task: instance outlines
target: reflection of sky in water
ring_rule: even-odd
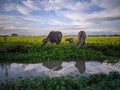
[[[120,63],[112,64],[96,62],[89,61],[89,62],[82,61],[80,60],[81,61],[77,61],[61,62],[62,61],[47,62],[31,64],[20,64],[16,63],[6,64],[4,63],[0,64],[0,80],[4,80],[8,78],[16,78],[20,77],[37,76],[42,76],[40,77],[47,76],[53,77],[56,76],[73,75],[75,75],[73,76],[80,74],[81,72],[81,75],[85,75],[97,73],[104,73],[108,74],[111,71],[116,71],[120,72]]]
[[[84,73],[88,74],[92,73],[90,74],[99,73],[103,73],[107,74],[111,71],[116,71],[120,72],[120,63],[112,64],[108,63],[110,64],[106,63],[102,63],[102,64],[98,62],[86,62],[86,71]]]

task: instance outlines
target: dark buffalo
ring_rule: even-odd
[[[73,38],[68,38],[64,40],[67,41],[70,43],[70,44],[74,42]]]
[[[45,44],[49,41],[51,43],[56,43],[57,45],[61,42],[62,34],[61,32],[57,31],[51,31],[47,37],[48,38],[44,38],[42,42],[42,46],[47,45]]]
[[[76,44],[76,47],[79,48],[80,46],[85,44],[86,36],[86,35],[85,31],[80,31],[78,34],[78,40]]]

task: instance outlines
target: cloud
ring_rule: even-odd
[[[15,5],[11,3],[12,4],[7,4],[3,5],[3,8],[7,11],[15,10]]]
[[[31,10],[22,6],[17,5],[19,6],[17,6],[16,4],[16,10],[22,14],[25,15],[30,15],[28,14],[32,11]]]
[[[0,15],[0,27],[5,27],[6,29],[6,26],[9,30],[9,27],[13,26],[17,28],[34,27],[32,28],[40,27],[44,24],[46,23],[41,21],[43,21],[41,17],[27,16],[14,16],[4,15]]]
[[[8,2],[3,5],[4,10],[8,11],[6,12],[14,11],[15,10],[24,15],[29,15],[31,12],[36,11],[41,9],[38,7],[37,8],[37,3],[33,2],[35,1],[28,0],[24,1],[25,0],[21,1],[18,1],[22,3],[21,4],[17,2]]]
[[[111,10],[106,10],[98,12],[90,13],[92,14],[86,13],[88,14],[84,13],[75,12],[71,14],[71,11],[62,11],[57,13],[61,13],[59,14],[62,15],[67,18],[71,20],[72,20],[73,25],[81,25],[83,27],[90,27],[92,24],[92,26],[96,26],[96,24],[101,24],[100,23],[101,22],[105,22],[108,23],[106,22],[110,23],[110,20],[113,25],[112,21],[113,22],[120,20],[120,12],[119,14],[120,10],[120,9],[116,8]],[[100,25],[104,25],[104,23],[101,23],[102,24]],[[100,22],[99,23],[95,23],[98,22]],[[110,26],[105,26],[108,27]]]
[[[18,5],[13,3],[7,3],[9,4],[5,4],[3,7],[7,12],[14,11],[15,11],[15,10],[24,15],[28,15],[32,10],[31,10],[28,8],[22,5]]]
[[[0,32],[1,34],[6,35],[4,34],[11,35],[13,33],[17,33],[19,35],[46,35],[47,36],[48,35],[50,31],[61,31],[63,35],[77,35],[79,31],[83,30],[81,28],[77,28],[73,26],[65,26],[63,27],[49,28],[18,28],[14,27],[8,28],[10,27],[6,28],[0,28],[1,31]],[[116,34],[120,35],[120,31],[118,27],[118,29],[110,28],[112,29],[108,28],[86,28],[88,29],[83,29],[87,34],[88,35],[95,35],[93,34],[97,35],[106,34],[107,35],[112,34]],[[41,32],[42,31],[44,32]]]
[[[35,3],[35,2],[31,0],[26,0],[28,1],[22,1],[23,4],[27,7],[32,10],[41,10],[39,9],[41,8],[37,7],[37,3]]]
[[[106,0],[92,0],[92,3],[97,5],[101,7],[103,7],[107,9],[120,8],[120,0],[108,0],[110,1]]]
[[[118,17],[108,17],[96,18],[92,18],[85,20],[89,22],[99,23],[107,21],[113,21],[120,20],[120,16],[116,16]]]
[[[45,2],[47,3],[43,6],[46,8],[43,8],[47,11],[54,10],[54,11],[63,10],[78,11],[80,12],[81,11],[85,10],[89,8],[90,5],[91,7],[91,4],[86,1],[84,2],[81,1],[83,0],[77,0],[79,1],[75,0],[49,0],[49,2]]]
[[[114,31],[115,29],[117,33],[120,28],[119,24],[120,22],[120,0],[75,0],[15,0],[17,1],[8,0],[10,1],[5,3],[2,5],[4,9],[2,12],[0,8],[0,27],[2,27],[2,31],[4,29],[11,31],[16,29],[22,31],[27,30],[24,32],[28,32],[28,34],[34,34],[38,35],[38,32],[41,33],[41,30],[43,34],[49,32],[50,30],[54,30],[56,29],[61,31],[65,33],[66,34],[76,34],[79,30],[84,29],[82,30],[87,30],[88,33],[92,33],[105,32],[107,33],[107,29],[110,30],[114,30],[112,31],[110,32],[116,33]],[[7,11],[7,15],[6,13]],[[15,15],[14,13],[15,11]],[[17,16],[16,14],[17,12]]]

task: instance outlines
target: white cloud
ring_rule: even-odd
[[[11,3],[12,4],[7,4],[3,5],[3,8],[7,11],[15,10],[15,5]]]
[[[104,8],[107,9],[120,8],[120,0],[92,0],[92,3]]]
[[[41,20],[43,19],[41,17],[27,16],[14,16],[4,15],[0,15],[0,21],[1,19],[0,24],[3,25],[3,23],[6,24],[7,27],[7,24],[11,24],[15,26],[16,26],[17,22],[20,26],[21,25],[25,23],[30,23],[28,24],[32,23],[36,23],[40,24],[43,22]]]
[[[32,10],[40,10],[39,6],[38,8],[37,5],[34,1],[30,0],[25,1],[21,2],[27,7]]]
[[[85,10],[89,8],[90,5],[91,7],[91,4],[87,2],[84,2],[72,0],[51,0],[44,5],[46,11],[48,11],[52,10],[56,11],[60,10],[65,9],[73,11],[81,11]]]
[[[18,29],[16,27],[12,26],[6,26],[2,28],[5,30],[11,30]]]
[[[75,12],[71,14],[71,11],[66,11],[62,12],[64,11],[58,12],[59,13],[65,17],[73,21],[73,25],[80,25],[84,27],[88,27],[94,24],[95,27],[96,25],[97,24],[101,24],[99,23],[94,22],[94,21],[98,21],[99,19],[99,22],[104,21],[109,22],[110,24],[110,20],[112,23],[112,18],[114,18],[114,22],[116,20],[120,20],[118,17],[120,17],[120,12],[119,14],[120,10],[120,9],[116,8],[111,10],[106,10],[99,12],[95,12],[91,14],[82,13],[76,12]],[[94,20],[93,22],[92,20],[88,22],[88,20],[91,20],[89,19],[94,19]],[[105,20],[106,19],[108,20]]]
[[[26,1],[22,1],[23,5],[18,3],[7,3],[3,5],[3,8],[7,11],[9,12],[15,10],[24,15],[28,15],[32,12],[37,10],[41,10],[40,9],[37,5],[38,4],[33,1],[29,0]]]
[[[93,4],[86,2],[76,2],[72,7],[71,9],[78,12],[81,12],[85,10],[89,9],[89,7]]]
[[[50,19],[49,22],[46,22],[50,25],[59,26],[69,25],[69,23],[61,21],[60,19]]]
[[[32,11],[31,10],[22,6],[17,5],[19,6],[17,6],[16,4],[16,10],[22,14],[25,15],[30,15],[28,14]]]
[[[24,15],[28,15],[31,11],[30,9],[22,5],[12,4],[14,3],[7,3],[9,4],[5,4],[3,7],[5,10],[9,12],[15,10]]]

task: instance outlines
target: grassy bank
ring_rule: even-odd
[[[36,77],[22,78],[21,78],[17,80],[10,79],[3,83],[4,82],[0,82],[0,90],[119,90],[120,88],[120,73],[116,72],[110,72],[109,75],[101,74],[97,74],[91,75],[87,77],[83,77],[83,76],[78,78],[77,81],[75,78],[69,77],[43,77],[45,78]]]
[[[120,52],[119,54],[120,48],[120,36],[105,36],[91,37],[87,37],[86,42],[86,44],[78,49],[75,47],[75,43],[71,44],[67,44],[69,43],[65,42],[65,39],[71,37],[69,36],[64,36],[60,45],[56,46],[55,44],[52,45],[51,46],[49,42],[46,46],[42,47],[41,46],[42,39],[45,37],[39,36],[41,37],[35,36],[10,36],[6,37],[0,37],[0,60],[15,61],[35,61],[52,60],[60,60],[77,59],[94,59],[103,60],[107,59],[112,60],[116,60],[120,59]],[[77,41],[77,37],[75,36],[73,36],[75,42]]]

